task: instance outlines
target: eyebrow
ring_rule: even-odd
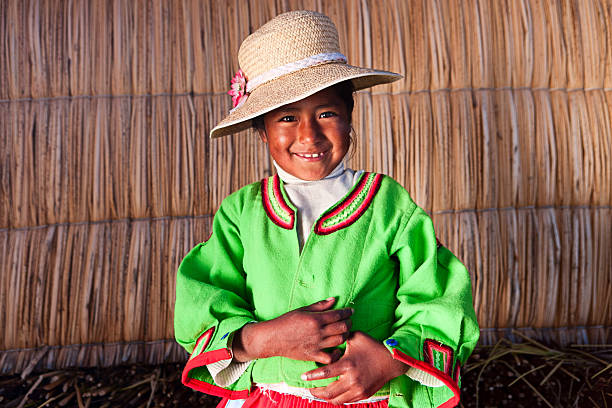
[[[274,112],[277,114],[289,113],[299,110],[296,108],[284,107],[280,107]]]
[[[341,105],[341,103],[324,103],[326,104],[322,104],[315,107],[315,110],[317,110],[325,108],[333,108],[337,107]],[[299,109],[298,108],[288,107],[282,107],[278,108],[277,113],[290,113],[295,111],[299,111]]]
[[[342,103],[327,103],[325,104],[319,105],[315,107],[315,109],[330,108],[334,108],[342,105],[340,104]]]

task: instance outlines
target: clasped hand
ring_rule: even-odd
[[[243,361],[274,356],[281,356],[298,360],[313,361],[327,365],[302,374],[302,380],[315,380],[336,377],[340,378],[325,387],[310,389],[312,395],[334,404],[340,404],[354,402],[370,397],[388,381],[406,372],[408,366],[394,359],[382,343],[362,332],[350,332],[352,309],[330,310],[335,302],[335,298],[330,298],[287,313],[273,320],[247,325],[235,335],[233,347],[234,359]],[[346,341],[347,345],[343,356],[340,350],[334,348],[331,352],[324,350],[340,345]]]
[[[281,356],[297,360],[312,361],[324,364],[328,364],[338,359],[342,353],[336,349],[330,353],[324,349],[333,348],[345,342],[350,333],[352,309],[348,308],[335,310],[330,310],[336,300],[332,297],[322,301],[291,311],[271,320],[244,326],[234,337],[233,349],[234,359],[238,361],[244,361],[275,356]]]

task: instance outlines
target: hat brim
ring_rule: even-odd
[[[401,74],[352,66],[344,63],[329,63],[309,67],[283,76],[260,86],[253,91],[242,105],[232,111],[210,131],[210,137],[215,138],[242,131],[252,126],[252,119],[285,105],[301,100],[326,88],[346,80],[351,80],[356,91],[381,84],[390,83],[402,78]],[[322,82],[321,78],[326,78]]]

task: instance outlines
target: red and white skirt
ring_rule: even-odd
[[[246,400],[231,400],[227,398],[222,399],[216,408],[329,408],[338,406],[327,402],[316,399],[303,398],[301,397],[260,388],[256,388]],[[363,402],[344,404],[349,408],[388,408],[388,399],[369,402]]]

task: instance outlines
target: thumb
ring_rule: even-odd
[[[327,310],[331,308],[334,304],[336,299],[333,297],[331,297],[326,299],[312,304],[304,307],[301,309],[304,311],[315,312],[319,312]]]

